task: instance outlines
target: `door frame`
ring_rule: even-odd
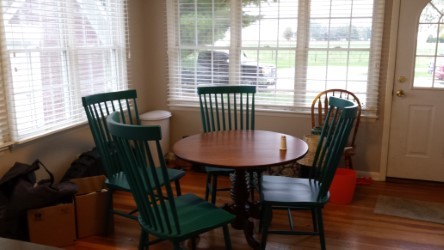
[[[391,17],[389,50],[388,57],[388,63],[385,86],[384,110],[382,135],[381,152],[380,164],[379,179],[385,182],[387,175],[387,170],[389,150],[390,130],[392,113],[392,109],[393,93],[395,78],[395,71],[397,50],[398,34],[398,30],[400,11],[400,0],[392,0],[392,6]]]

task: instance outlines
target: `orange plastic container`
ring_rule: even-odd
[[[348,204],[352,202],[356,184],[356,171],[352,170],[353,169],[338,168],[335,173],[333,180],[330,187],[330,202],[338,204]]]

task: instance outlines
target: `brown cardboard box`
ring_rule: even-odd
[[[109,217],[108,206],[109,200],[110,198],[105,186],[105,176],[92,176],[94,177],[89,177],[73,179],[71,181],[78,185],[78,192],[74,198],[76,215],[77,235],[78,238],[82,238],[94,235],[103,235],[113,230],[113,225],[112,216]]]
[[[36,243],[60,247],[63,246],[72,245],[76,239],[74,205],[72,202],[67,204],[62,204],[36,209],[28,210],[27,215],[30,241]]]
[[[103,235],[107,230],[106,226],[108,213],[107,208],[109,198],[107,190],[95,192],[75,196],[76,217],[77,225],[77,234],[78,238],[82,238],[94,235]],[[110,222],[108,226],[113,226]]]
[[[80,178],[71,179],[70,181],[74,183],[78,186],[78,190],[76,194],[76,195],[80,195],[89,193],[99,191],[106,188],[105,182],[106,178],[104,175],[99,175],[101,176],[96,176]]]

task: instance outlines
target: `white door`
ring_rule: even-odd
[[[394,177],[438,181],[444,181],[444,19],[444,0],[400,0],[400,11],[394,91],[390,132],[387,173],[387,177]]]

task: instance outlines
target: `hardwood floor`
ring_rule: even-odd
[[[397,180],[389,180],[385,182],[374,182],[369,185],[357,185],[353,202],[347,205],[327,204],[324,210],[324,220],[327,249],[357,249],[361,250],[400,249],[404,250],[423,249],[444,249],[444,225],[434,223],[376,214],[373,211],[378,195],[386,195],[433,202],[444,202],[444,183],[416,182]],[[65,249],[137,249],[139,234],[139,225],[134,221],[114,215],[115,232],[107,237],[96,236],[77,240],[74,246],[70,246]],[[315,236],[299,236],[269,235],[266,249],[319,249],[319,238]],[[191,192],[203,197],[205,176],[203,173],[197,173],[188,169],[186,175],[181,182],[183,193]],[[224,249],[222,229],[218,229],[200,236],[197,242],[197,249]],[[231,240],[234,249],[250,249],[241,231],[230,228]],[[295,225],[305,228],[311,228],[311,218],[308,214],[301,212],[294,212]],[[122,208],[134,204],[131,195],[119,193],[114,196],[115,206]],[[272,228],[287,227],[287,218],[285,213],[276,212],[273,216]],[[227,192],[218,193],[217,205],[222,205],[230,200]],[[162,242],[150,247],[150,249],[164,250],[172,248],[169,242]],[[228,179],[222,179],[220,185],[229,185]],[[188,247],[189,241],[183,244]],[[259,225],[257,220],[254,225]],[[255,235],[260,238],[259,234]]]

